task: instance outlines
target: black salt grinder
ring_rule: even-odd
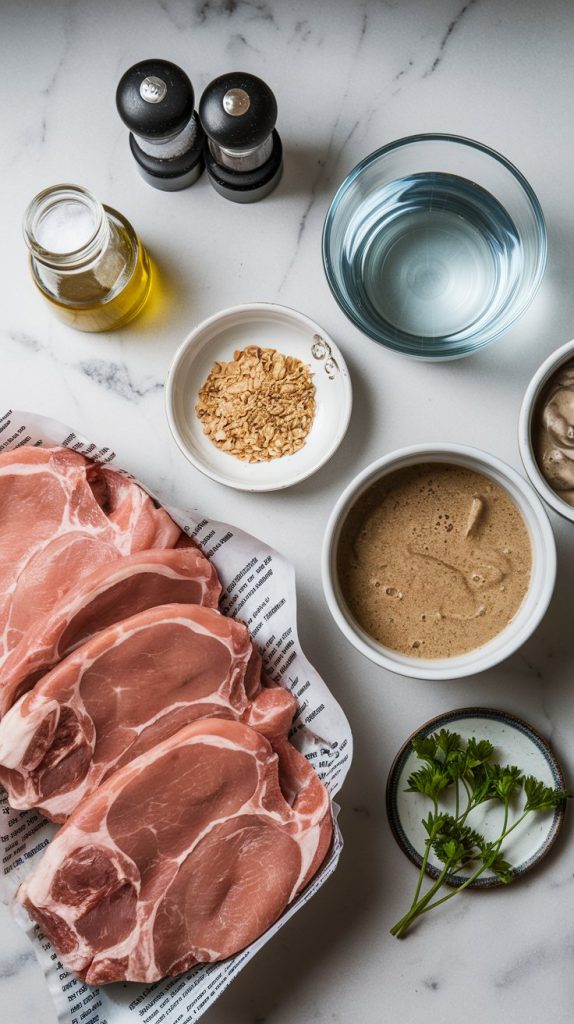
[[[206,136],[205,151],[205,163],[210,182],[220,194],[233,202],[248,203],[258,201],[270,193],[278,183],[282,172],[282,144],[275,127],[277,116],[277,104],[272,90],[259,77],[243,72],[233,72],[216,78],[204,91],[199,104],[199,116]]]
[[[129,141],[132,154],[145,181],[159,190],[174,191],[186,188],[195,182],[203,170],[204,134],[197,114],[194,110],[194,91],[188,76],[175,64],[162,60],[147,60],[130,67],[121,78],[116,93],[116,104],[120,116],[130,131]]]

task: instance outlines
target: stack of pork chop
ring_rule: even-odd
[[[221,588],[214,567],[135,482],[70,450],[25,447],[0,455],[0,775],[14,809],[33,808],[63,825],[16,896],[51,939],[64,963],[94,985],[117,980],[150,981],[237,953],[266,930],[317,871],[331,842],[332,824],[328,795],[312,768],[287,740],[297,701],[286,689],[268,684],[245,626],[217,611]]]

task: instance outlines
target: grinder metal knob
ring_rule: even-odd
[[[203,169],[204,134],[197,114],[194,110],[194,92],[191,82],[183,70],[171,62],[162,60],[147,60],[130,67],[121,78],[116,93],[116,104],[120,116],[130,131],[130,148],[141,174],[148,183],[161,190],[171,191],[186,188],[197,180]]]
[[[205,161],[210,181],[218,192],[232,201],[246,203],[257,201],[270,193],[279,181],[282,170],[282,144],[275,127],[277,116],[277,104],[273,92],[259,77],[243,72],[235,72],[217,77],[205,90],[199,103],[199,115],[206,136]]]

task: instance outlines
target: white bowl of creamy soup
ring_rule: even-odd
[[[468,446],[446,443],[408,447],[380,458],[363,470],[347,487],[334,508],[327,527],[322,556],[323,585],[329,608],[340,629],[355,647],[374,662],[400,675],[432,680],[458,678],[486,670],[511,655],[531,636],[547,610],[555,584],[556,554],[554,538],[545,509],[531,485],[498,458]]]
[[[550,507],[569,520],[574,521],[574,339],[551,354],[539,368],[527,388],[519,416],[519,449],[526,472],[537,491]]]

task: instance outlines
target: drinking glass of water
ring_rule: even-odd
[[[448,359],[470,354],[499,336],[525,311],[540,284],[546,261],[546,229],[540,204],[524,176],[500,154],[468,139],[447,135],[420,135],[398,140],[366,157],[345,179],[330,205],[323,232],[323,259],[328,282],[340,307],[357,327],[371,338],[399,352],[424,359]]]

